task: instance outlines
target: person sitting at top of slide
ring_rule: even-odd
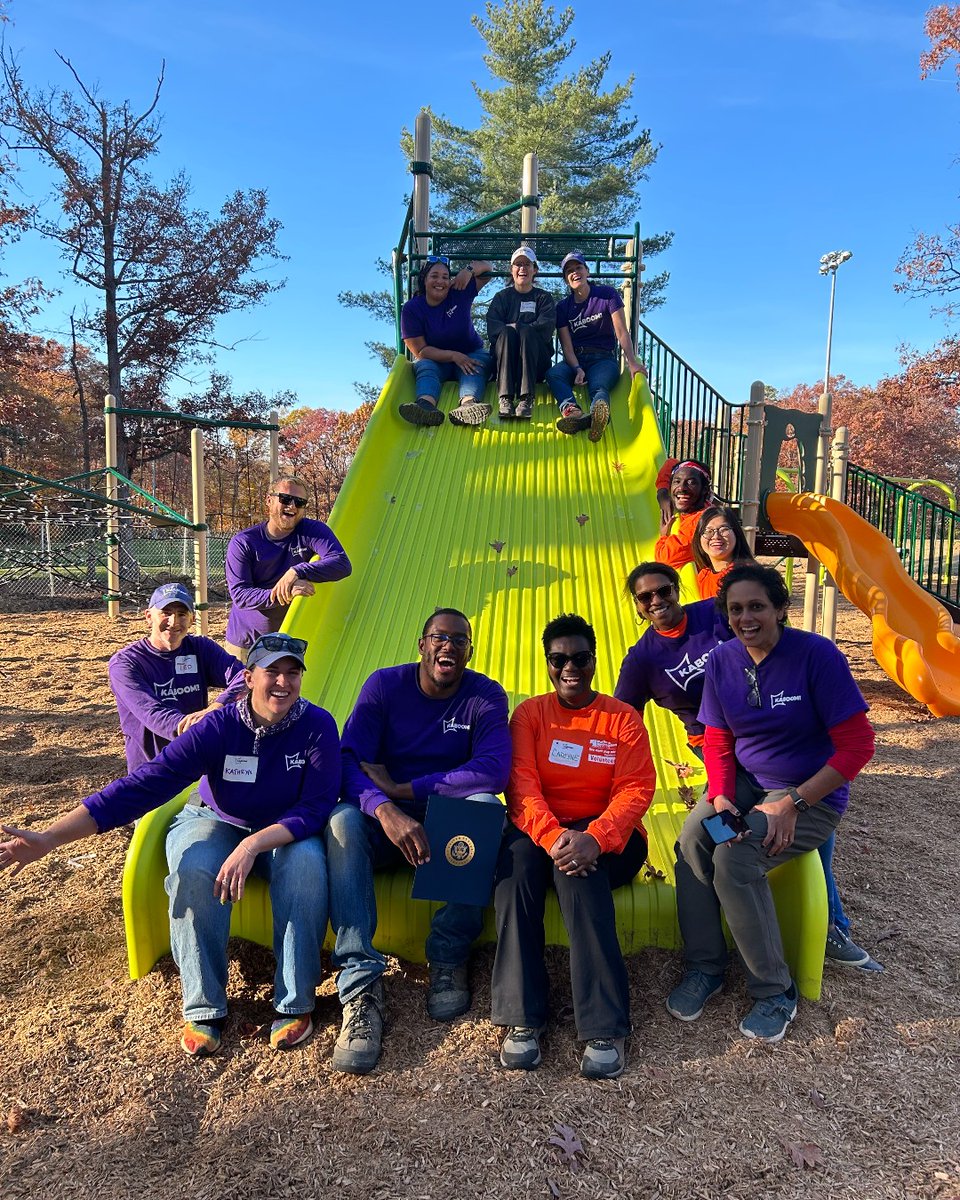
[[[693,560],[692,544],[700,512],[713,501],[711,482],[708,467],[696,460],[685,460],[674,465],[670,474],[669,491],[673,512],[663,510],[659,537],[655,546],[655,559],[678,569]]]
[[[521,245],[511,256],[512,284],[494,295],[487,312],[487,333],[496,364],[495,371],[501,419],[531,420],[536,383],[543,381],[552,357],[556,314],[554,299],[548,292],[533,285],[539,263],[532,247]]]
[[[692,546],[694,565],[698,568],[697,581],[699,593],[702,599],[708,599],[716,596],[724,573],[737,563],[755,561],[737,514],[733,509],[721,506],[712,506],[703,510],[696,525]]]
[[[191,633],[196,608],[190,591],[180,583],[167,583],[154,590],[145,613],[147,635],[112,655],[107,666],[110,686],[116,700],[125,747],[127,766],[130,773],[157,755],[172,739],[209,714],[240,698],[246,691],[242,664],[211,639]],[[208,688],[213,685],[226,689],[208,704]]]
[[[455,379],[459,384],[459,405],[447,415],[454,425],[481,425],[492,410],[483,400],[492,360],[473,324],[470,307],[478,292],[490,278],[493,269],[488,261],[474,261],[451,278],[448,258],[431,254],[420,269],[418,293],[404,304],[401,311],[401,334],[408,350],[413,356],[417,401],[399,405],[399,415],[413,424],[430,426],[442,424],[443,416],[437,406],[442,384]]]
[[[270,1044],[276,1050],[290,1049],[309,1037],[321,969],[321,948],[327,921],[327,885],[324,846],[320,834],[335,803],[340,783],[339,737],[333,716],[299,697],[307,643],[284,634],[268,634],[253,644],[244,676],[249,695],[194,725],[131,775],[110,783],[44,830],[0,826],[11,839],[0,843],[0,869],[13,866],[13,872],[82,837],[118,828],[163,804],[201,778],[166,833],[171,948],[180,972],[185,1022],[179,1044],[188,1055],[204,1057],[218,1050],[227,1013],[228,943],[232,905],[241,898],[251,872],[269,881],[276,966]]]
[[[371,1072],[380,1057],[384,1007],[382,979],[387,959],[373,947],[377,918],[373,869],[406,863],[415,867],[429,860],[431,851],[423,824],[430,795],[460,797],[496,804],[508,780],[511,756],[507,698],[501,685],[466,666],[474,653],[469,619],[457,609],[439,608],[426,620],[418,644],[420,661],[379,669],[369,676],[344,727],[342,801],[332,815],[327,834],[332,924],[336,939],[332,962],[340,971],[337,983],[344,1018],[333,1057],[334,1070],[358,1074]],[[427,1008],[434,1020],[449,1021],[467,1010],[471,1000],[467,964],[470,948],[483,926],[483,907],[449,902],[434,914],[425,949],[431,972]]]
[[[610,414],[610,392],[621,374],[615,346],[619,343],[632,378],[645,369],[635,356],[633,344],[625,322],[623,301],[619,292],[611,286],[591,282],[584,255],[572,251],[562,260],[561,269],[571,293],[557,304],[557,331],[563,358],[548,369],[546,380],[562,414],[555,425],[560,432],[570,435],[589,428],[589,441],[597,442],[603,436]],[[585,385],[590,399],[590,414],[585,414],[575,400],[572,387]]]
[[[243,661],[248,648],[259,634],[278,631],[294,596],[314,594],[314,583],[337,581],[350,575],[352,567],[344,549],[328,526],[322,521],[306,518],[307,486],[302,480],[292,475],[282,475],[270,483],[266,499],[267,521],[236,533],[230,540],[226,553],[225,572],[232,603],[226,633],[227,650]]]

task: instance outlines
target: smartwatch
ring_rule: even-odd
[[[794,807],[797,813],[803,813],[808,811],[810,806],[807,802],[801,795],[796,787],[787,788],[787,794],[792,799]]]

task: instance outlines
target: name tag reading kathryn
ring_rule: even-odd
[[[225,757],[222,778],[226,781],[252,783],[256,781],[259,758],[254,755],[247,756],[241,755],[228,755]]]
[[[584,749],[581,745],[560,740],[553,740],[549,754],[549,761],[555,764],[579,767]]]
[[[198,671],[197,657],[194,653],[190,655],[180,655],[175,658],[175,674],[196,674]]]
[[[520,314],[536,314],[536,300],[524,300],[520,302],[519,310]]]

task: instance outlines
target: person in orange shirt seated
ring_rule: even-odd
[[[659,537],[655,547],[655,560],[679,569],[693,560],[693,540],[700,513],[713,502],[712,486],[708,468],[698,460],[686,460],[673,465],[669,480],[669,497],[672,503],[672,511],[661,504],[662,517]],[[660,476],[658,476],[658,501],[660,498]]]
[[[701,599],[713,598],[718,594],[720,582],[725,572],[738,563],[755,563],[754,558],[736,512],[730,508],[712,505],[701,513],[696,528],[692,545],[694,563],[698,570],[697,583]]]
[[[504,1067],[531,1070],[542,1061],[539,1042],[547,1020],[548,977],[544,960],[544,905],[549,884],[555,887],[569,940],[571,981],[578,1040],[587,1042],[579,1070],[586,1078],[618,1078],[625,1066],[624,1040],[631,1030],[627,973],[618,941],[612,890],[633,880],[646,859],[647,843],[641,820],[654,794],[655,774],[646,730],[633,707],[593,689],[597,640],[593,629],[580,615],[562,614],[547,625],[541,637],[553,691],[521,702],[510,720],[514,759],[507,790],[509,820],[498,862],[494,895],[498,938],[492,978],[492,1021],[508,1028],[499,1059]]]

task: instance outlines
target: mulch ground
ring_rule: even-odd
[[[387,981],[391,1020],[379,1069],[365,1079],[333,1075],[329,1064],[340,1016],[331,979],[323,981],[315,1038],[286,1056],[266,1045],[272,960],[268,951],[236,942],[231,962],[231,1016],[221,1054],[195,1063],[179,1051],[179,980],[169,959],[136,984],[127,979],[119,885],[128,834],[118,833],[76,844],[0,884],[0,989],[5,1025],[0,1069],[0,1195],[6,1200],[298,1197],[385,1198],[524,1197],[765,1198],[960,1198],[960,938],[957,819],[960,748],[957,720],[933,720],[882,674],[871,656],[868,624],[857,611],[842,607],[839,640],[872,707],[879,751],[858,782],[841,834],[835,869],[856,936],[887,968],[881,975],[828,966],[820,1004],[804,1003],[786,1041],[773,1048],[745,1043],[735,1028],[747,1005],[742,976],[732,970],[726,992],[690,1027],[671,1019],[662,1001],[681,973],[677,955],[650,949],[629,960],[635,1030],[628,1071],[614,1084],[580,1079],[563,950],[549,952],[556,1015],[544,1040],[544,1065],[528,1075],[499,1069],[497,1031],[488,1021],[491,950],[476,955],[474,1010],[450,1026],[436,1025],[424,1013],[424,968],[393,960]],[[139,618],[110,623],[100,612],[6,615],[7,676],[0,718],[0,816],[13,824],[44,824],[125,769],[105,664],[111,652],[140,634]]]

